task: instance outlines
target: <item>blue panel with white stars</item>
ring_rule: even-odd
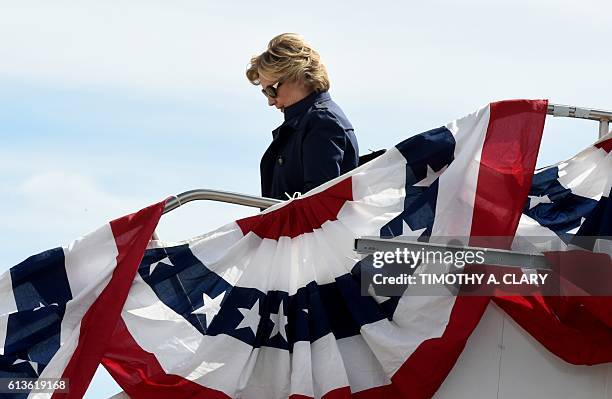
[[[4,349],[4,354],[0,356],[0,378],[36,378],[42,371],[59,349],[61,323],[65,312],[66,304],[72,297],[64,263],[64,253],[62,248],[56,248],[31,257],[10,269],[13,293],[18,312],[8,315],[6,337],[3,343]],[[9,398],[27,397],[27,394],[0,394],[0,398]]]
[[[612,236],[612,208],[609,197],[602,197],[599,201],[574,194],[569,188],[563,187],[559,181],[559,168],[555,166],[542,170],[534,175],[531,189],[523,211],[528,216],[536,221],[542,226],[547,227],[560,237],[567,244],[574,243],[589,250],[593,248],[593,238],[581,238],[579,237]]]
[[[207,325],[206,315],[192,313],[197,309],[203,306],[203,292],[214,298],[230,289],[230,284],[204,266],[192,253],[187,245],[182,246],[147,250],[139,268],[139,273],[143,280],[149,284],[158,297],[162,298],[166,305],[182,316],[204,335],[206,333]]]
[[[445,127],[440,127],[409,138],[395,146],[406,159],[406,181],[405,186],[406,194],[403,212],[380,229],[380,237],[390,238],[403,235],[406,228],[416,232],[423,238],[430,236],[433,228],[438,192],[438,177],[454,159],[455,139],[451,132]]]
[[[292,295],[282,291],[263,292],[258,289],[232,286],[196,258],[187,245],[147,250],[139,269],[139,273],[161,301],[192,324],[200,333],[212,336],[222,334],[230,335],[254,347],[268,346],[291,351],[295,342],[302,341],[312,342],[332,332],[337,339],[359,335],[362,325],[392,317],[399,298],[387,298],[380,304],[370,297],[361,295],[361,272],[364,267],[372,269],[371,262],[359,262],[350,273],[337,277],[333,283],[321,284],[311,282]],[[210,304],[218,298],[222,299],[211,323],[207,315],[198,312],[204,305],[204,295]]]

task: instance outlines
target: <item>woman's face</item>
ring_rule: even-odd
[[[267,95],[266,95],[269,106],[274,106],[283,113],[285,108],[299,101],[310,94],[307,89],[303,85],[296,82],[284,82],[276,86],[277,97],[273,98]],[[270,81],[261,77],[259,79],[262,89],[265,89],[266,87],[275,85],[278,81]]]

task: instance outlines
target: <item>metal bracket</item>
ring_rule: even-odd
[[[468,251],[483,251],[484,264],[488,265],[510,267],[526,269],[551,270],[551,267],[542,254],[529,253],[498,249],[479,247],[446,245],[431,243],[411,241],[406,240],[399,237],[391,239],[375,237],[360,237],[355,240],[354,249],[358,254],[372,254],[376,252],[394,252],[398,249],[402,252],[405,248],[409,251],[418,252],[422,250],[429,251],[449,251],[454,253]]]
[[[612,112],[602,110],[555,104],[548,104],[547,114],[557,117],[565,117],[586,119],[599,121],[599,139],[609,133],[609,123],[612,119]]]

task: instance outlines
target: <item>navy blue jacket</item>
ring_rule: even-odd
[[[297,192],[304,193],[355,168],[358,164],[359,158],[358,144],[352,126],[338,105],[332,101],[328,92],[315,92],[298,102],[284,109],[284,123],[272,132],[273,140],[261,159],[260,167],[262,196],[286,200],[287,196]]]

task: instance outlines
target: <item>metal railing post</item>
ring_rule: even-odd
[[[601,138],[606,135],[610,131],[609,124],[609,120],[600,120],[599,125],[599,138]]]

